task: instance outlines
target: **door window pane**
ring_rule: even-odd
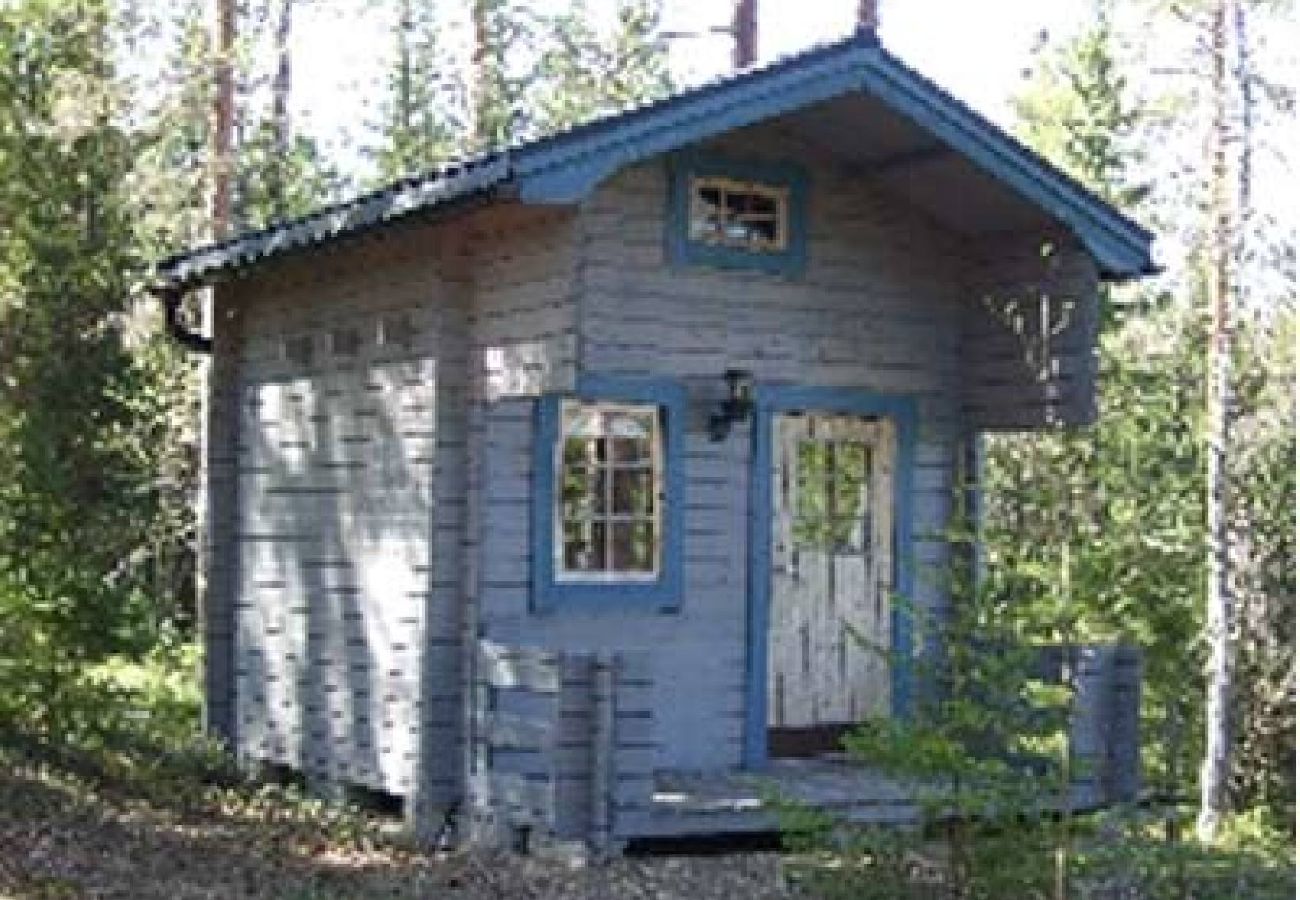
[[[859,553],[864,550],[869,533],[870,497],[870,449],[859,441],[810,439],[800,441],[798,447],[794,539],[797,547],[833,553]]]

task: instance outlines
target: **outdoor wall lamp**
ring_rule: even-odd
[[[753,376],[750,371],[739,369],[728,369],[722,374],[727,386],[727,395],[721,402],[718,410],[710,416],[708,425],[710,439],[714,442],[720,442],[727,437],[733,424],[745,421],[752,412],[754,404],[753,396],[754,390]]]

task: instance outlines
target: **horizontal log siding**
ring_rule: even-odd
[[[358,784],[405,797],[412,820],[426,824],[461,792],[461,552],[466,508],[464,485],[467,380],[467,285],[455,240],[427,225],[282,264],[221,288],[219,297],[243,338],[221,356],[238,362],[233,413],[238,442],[232,493],[223,501],[236,508],[222,543],[237,569],[230,598],[235,626],[234,675],[223,690],[234,691],[239,751],[248,758],[285,764],[315,776]],[[310,341],[310,363],[284,358],[285,341]],[[333,334],[353,330],[361,341],[355,357],[334,346]]]
[[[1055,425],[1087,425],[1095,417],[1096,343],[1098,319],[1098,279],[1094,263],[1076,241],[1064,234],[1004,235],[973,243],[965,278],[967,296],[962,323],[963,405],[967,419],[980,430],[1023,430]]]
[[[582,209],[579,362],[582,373],[682,377],[693,397],[686,443],[685,595],[676,615],[613,608],[603,615],[579,615],[560,608],[550,617],[527,616],[521,596],[501,634],[564,650],[602,647],[624,655],[646,654],[655,727],[645,742],[656,769],[716,771],[741,764],[745,715],[747,532],[751,440],[747,426],[738,428],[722,443],[711,443],[704,427],[726,367],[748,368],[759,380],[907,394],[918,398],[921,418],[914,512],[920,562],[943,565],[945,548],[932,538],[947,518],[956,435],[959,431],[958,370],[960,245],[921,219],[768,128],[711,147],[735,158],[796,159],[809,170],[809,229],[806,273],[795,279],[737,270],[668,267],[664,255],[666,168],[662,160],[633,167],[610,179]],[[524,491],[529,421],[522,411],[511,429],[509,466]],[[934,579],[922,574],[916,581],[920,602],[931,607],[944,602]],[[524,572],[503,561],[500,578],[521,578]]]
[[[574,303],[574,235],[572,214],[503,209],[489,216],[470,234],[465,251],[474,280],[467,321],[469,353],[469,453],[466,464],[468,506],[462,560],[466,599],[461,639],[465,659],[481,663],[481,638],[501,642],[496,625],[501,613],[527,603],[530,491],[528,462],[531,445],[531,420],[535,397],[545,392],[571,390],[574,384],[576,319]],[[483,749],[505,736],[483,731],[483,687],[495,677],[472,666],[463,675],[461,688],[471,751],[467,760],[469,779],[469,833],[490,839],[483,831],[501,823],[500,813],[509,807],[515,820],[530,797],[517,794],[519,778],[510,775],[503,783],[501,767],[491,767]],[[554,821],[551,785],[547,781],[545,820]],[[542,760],[538,749],[530,764],[549,772],[553,759]],[[499,757],[504,766],[527,761],[507,756]]]

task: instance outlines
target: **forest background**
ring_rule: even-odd
[[[302,109],[303,23],[345,34],[356,4],[301,0],[12,0],[0,5],[0,661],[0,742],[44,747],[107,746],[140,722],[170,736],[198,730],[194,677],[200,363],[167,339],[149,287],[158,258],[236,230],[259,227],[407,175],[660,96],[728,66],[728,22],[695,18],[687,31],[669,29],[657,1],[365,0],[376,62],[345,106],[357,115],[312,114],[334,124],[313,130]],[[1294,190],[1296,25],[1289,0],[1098,0],[1026,50],[1023,74],[1001,112],[1005,124],[1047,157],[1159,233],[1160,277],[1108,290],[1101,345],[1100,420],[1088,431],[998,437],[987,442],[986,565],[1033,607],[1062,609],[1074,640],[1130,640],[1144,649],[1144,770],[1151,794],[1184,806],[1207,843],[1242,839],[1295,842],[1295,247]],[[888,45],[892,3],[880,6]]]

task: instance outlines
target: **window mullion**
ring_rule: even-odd
[[[611,466],[611,452],[607,443],[606,450],[604,488],[604,513],[605,519],[604,540],[605,544],[604,551],[605,571],[613,571],[613,524],[612,520],[614,508],[613,503],[613,470]]]

